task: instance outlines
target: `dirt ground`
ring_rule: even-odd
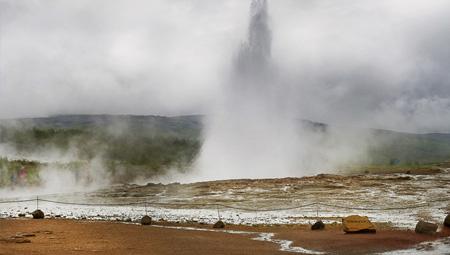
[[[0,224],[0,255],[53,254],[154,254],[158,255],[173,254],[291,254],[279,250],[279,245],[271,242],[251,240],[258,235],[233,234],[221,232],[213,232],[173,229],[103,221],[91,221],[56,219],[35,220],[29,219],[1,219]],[[343,233],[338,226],[332,227],[322,231],[310,231],[307,226],[281,226],[263,227],[227,226],[226,229],[256,232],[270,232],[275,233],[275,238],[295,241],[292,245],[314,250],[329,252],[333,254],[362,254],[410,247],[420,242],[433,240],[437,238],[450,235],[450,231],[447,229],[435,236],[418,235],[411,231],[382,229],[375,234],[356,234],[348,235]],[[201,225],[188,225],[192,227],[212,228],[211,226]]]
[[[277,237],[282,239],[286,239],[294,241],[293,245],[309,249],[316,249],[316,250],[329,252],[333,254],[344,254],[348,255],[355,254],[361,254],[376,253],[409,248],[417,244],[422,242],[435,240],[438,237],[445,237],[450,235],[450,230],[446,229],[435,236],[420,235],[415,233],[414,231],[386,230],[382,230],[375,234],[346,234],[337,229],[334,229],[323,232],[318,232],[312,231],[296,233],[292,232],[281,232]]]

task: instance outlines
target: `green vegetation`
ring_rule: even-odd
[[[100,159],[102,164],[111,174],[113,180],[120,182],[130,180],[137,176],[143,176],[148,177],[163,174],[170,169],[187,170],[199,152],[201,145],[200,135],[202,127],[200,116],[165,117],[155,116],[120,116],[98,115],[72,115],[47,118],[13,120],[0,122],[0,145],[6,144],[22,155],[35,155],[44,152],[57,152],[53,163],[58,169],[62,168],[77,171],[90,167],[88,163],[95,159]],[[450,134],[411,134],[382,130],[373,130],[372,135],[375,143],[369,147],[370,160],[359,166],[343,167],[351,172],[372,172],[395,171],[400,172],[415,169],[420,172],[424,169],[431,169],[434,162],[444,162],[450,160]],[[21,181],[31,184],[39,183],[38,173],[43,163],[0,158],[0,186],[9,185],[19,179],[15,178],[25,169],[27,173],[25,182],[23,176]],[[307,122],[313,132],[326,132],[327,128],[326,124]],[[71,154],[74,162],[58,163],[58,155]]]
[[[39,183],[39,179],[38,170],[39,164],[35,162],[23,160],[13,160],[11,161],[5,158],[0,158],[0,187],[16,185],[20,185],[24,186],[35,185]]]
[[[33,120],[24,120],[19,123],[5,123],[0,126],[0,143],[6,143],[21,155],[31,155],[43,152],[49,154],[56,151],[58,155],[68,154],[77,160],[68,164],[60,164],[58,168],[68,168],[72,170],[87,168],[85,163],[95,159],[100,159],[102,163],[117,181],[129,180],[138,175],[148,177],[153,175],[162,174],[169,169],[176,169],[183,171],[188,168],[200,149],[199,128],[200,118],[184,120],[182,116],[177,118],[128,116],[121,117],[103,116],[94,117],[90,116],[82,117],[65,116],[52,118],[46,121],[41,119]],[[3,160],[2,167],[7,170],[2,170],[3,180],[0,185],[8,184],[7,180],[25,163]],[[58,163],[58,158],[56,158],[53,164]]]
[[[347,174],[378,174],[397,173],[420,174],[431,174],[440,172],[439,168],[441,163],[431,163],[429,164],[407,165],[384,165],[380,164],[376,165],[354,165],[350,166],[342,167],[339,172]]]
[[[369,154],[371,159],[371,163],[377,165],[386,165],[393,166],[397,165],[404,166],[417,166],[446,161],[450,160],[450,134],[411,134],[388,131],[380,130],[376,130],[374,133],[375,138],[379,140],[378,144],[370,149]]]
[[[62,153],[73,153],[69,151],[75,149],[77,158],[81,160],[91,160],[95,157],[100,156],[107,161],[113,161],[131,165],[138,165],[153,170],[158,171],[165,167],[176,166],[181,166],[190,163],[196,155],[200,146],[199,140],[173,136],[155,136],[149,137],[144,134],[129,132],[119,135],[113,135],[99,130],[77,129],[52,129],[33,128],[10,131],[11,135],[5,139],[14,147],[17,152],[24,153],[40,150],[56,150]]]

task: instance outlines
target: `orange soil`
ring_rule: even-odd
[[[35,220],[29,219],[2,219],[0,223],[0,255],[37,254],[105,254],[111,255],[120,254],[189,254],[256,254],[260,255],[271,254],[291,254],[287,252],[278,251],[279,246],[273,243],[251,240],[254,236],[216,232],[195,231],[161,228],[112,222],[88,221],[56,219]],[[321,231],[310,231],[307,226],[248,227],[244,226],[227,226],[227,229],[231,229],[258,232],[272,232],[277,234],[274,238],[292,240],[295,246],[338,254],[360,254],[407,248],[424,241],[430,241],[442,237],[450,235],[450,230],[447,229],[435,236],[419,235],[411,231],[393,230],[381,230],[374,234],[344,234],[337,226]],[[23,232],[36,234],[35,236],[22,238],[32,241],[29,243],[16,243],[11,237]],[[211,227],[203,225],[189,225],[193,227]]]

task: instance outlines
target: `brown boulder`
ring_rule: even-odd
[[[147,215],[146,215],[142,217],[141,222],[142,225],[151,225],[152,221],[151,217]]]
[[[450,227],[450,214],[448,214],[445,219],[444,222],[444,226],[446,227]]]
[[[438,228],[438,225],[436,224],[423,221],[419,221],[416,226],[415,228],[415,232],[421,234],[435,234]]]
[[[33,219],[43,219],[45,216],[43,212],[44,211],[42,211],[38,209],[32,212]]]
[[[225,227],[225,223],[222,221],[220,220],[216,222],[213,226],[213,228],[224,228]]]
[[[352,215],[342,219],[343,229],[344,232],[349,233],[375,233],[376,231],[375,225],[365,216],[353,215]]]

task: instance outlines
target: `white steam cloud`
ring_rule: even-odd
[[[70,113],[180,114],[211,113],[206,125],[205,142],[198,164],[202,178],[254,177],[307,174],[307,170],[324,171],[345,163],[364,161],[367,145],[377,142],[358,128],[380,128],[411,132],[450,132],[450,52],[447,47],[450,43],[450,2],[445,0],[357,0],[334,1],[330,0],[283,0],[270,2],[270,13],[265,9],[266,1],[254,1],[251,18],[248,24],[248,1],[173,0],[59,1],[35,0],[0,0],[0,119]],[[299,118],[332,124],[326,135],[296,129]],[[236,49],[248,33],[247,41],[236,55]]]
[[[213,179],[246,178],[282,176],[292,175],[293,163],[299,149],[295,118],[291,115],[292,111],[289,107],[286,89],[276,76],[276,71],[271,58],[271,46],[272,36],[270,31],[267,4],[266,0],[256,0],[251,3],[250,16],[250,21],[247,40],[242,46],[233,64],[233,68],[230,80],[226,82],[222,97],[206,124],[205,139],[197,167],[202,172],[198,173],[198,178]]]
[[[92,1],[0,0],[0,118],[10,118],[69,113],[180,114],[207,113],[220,90],[221,82],[228,76],[231,57],[246,34],[249,1],[172,0]],[[450,78],[449,27],[450,3],[445,0],[382,0],[378,1],[282,0],[270,2],[270,20],[273,33],[272,46],[272,60],[283,73],[281,81],[292,88],[288,92],[295,100],[298,117],[329,123],[392,129],[414,132],[450,132]]]
[[[337,167],[352,164],[367,162],[367,152],[369,144],[374,144],[370,131],[346,128],[330,127],[318,132],[299,120],[291,94],[291,88],[284,83],[281,74],[273,62],[271,54],[272,35],[269,23],[268,5],[266,0],[254,0],[251,5],[250,12],[250,20],[247,40],[241,47],[233,64],[231,79],[226,81],[223,88],[222,97],[218,98],[217,104],[206,123],[204,142],[198,162],[194,167],[200,170],[194,174],[196,179],[219,179],[299,176],[322,172],[335,171]]]

